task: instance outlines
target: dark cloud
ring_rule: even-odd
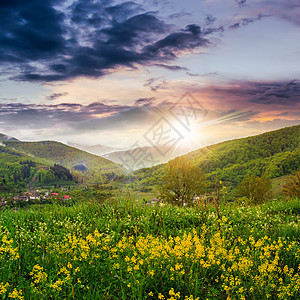
[[[59,1],[41,1],[35,0],[21,1],[16,0],[12,1],[1,1],[0,6],[0,61],[3,63],[20,63],[33,62],[48,58],[50,56],[63,55],[66,49],[66,42],[63,36],[65,32],[63,24],[65,17],[62,13],[53,7]]]
[[[239,28],[243,26],[247,26],[249,24],[254,22],[258,20],[260,20],[265,17],[267,17],[270,15],[263,14],[259,14],[255,17],[249,18],[241,18],[233,24],[229,26],[229,29],[235,29]]]
[[[243,7],[247,5],[246,4],[247,0],[235,0],[235,1],[239,7]]]
[[[256,89],[257,91],[250,101],[251,102],[270,105],[275,104],[286,105],[291,106],[295,105],[300,104],[300,81],[296,80],[290,82],[268,83],[256,84]]]
[[[234,98],[241,101],[246,101],[252,103],[270,105],[270,106],[275,105],[288,106],[292,107],[300,104],[300,80],[294,80],[292,81],[262,82],[243,82],[228,84],[227,86],[212,88],[211,89],[216,95],[220,95],[224,98],[230,97],[231,99]]]
[[[148,106],[153,104],[153,103],[156,99],[155,97],[152,97],[148,98],[141,98],[136,100],[134,105],[137,106]]]
[[[167,84],[166,80],[162,80],[159,78],[152,78],[148,79],[144,85],[145,87],[149,87],[151,91],[155,92],[159,89],[163,89],[166,85]]]
[[[69,94],[67,93],[55,93],[50,95],[49,95],[45,98],[48,100],[55,100],[57,99],[65,96]]]
[[[212,16],[214,15],[208,14],[205,19],[205,25],[208,26],[212,25],[216,20],[216,17]]]
[[[158,64],[157,64],[154,65],[156,66],[167,69],[167,70],[174,71],[179,71],[184,70],[184,71],[188,70],[188,68],[175,65]]]
[[[68,1],[59,0],[49,1],[30,0],[26,1],[14,0],[0,3],[0,59],[3,70],[7,70],[7,66],[12,66],[18,74],[14,79],[30,81],[54,81],[70,79],[79,76],[96,77],[103,76],[107,72],[122,66],[133,67],[137,64],[149,65],[158,64],[165,68],[167,62],[175,59],[181,52],[209,46],[210,42],[206,35],[216,32],[212,30],[203,32],[197,24],[190,24],[184,29],[174,30],[175,26],[171,24],[167,24],[153,12],[145,12],[140,4],[130,1],[115,4],[107,0],[74,0],[70,5]],[[169,69],[175,70],[175,66],[170,66]],[[212,23],[213,17],[208,21]]]
[[[176,19],[186,16],[190,16],[193,14],[189,13],[188,13],[183,10],[183,11],[176,13],[174,13],[168,16],[168,18],[172,19]]]
[[[201,33],[201,29],[198,25],[192,24],[185,27],[186,28],[180,32],[172,33],[160,40],[153,44],[154,45],[146,46],[143,50],[143,52],[151,57],[159,57],[162,59],[174,59],[176,56],[176,52],[190,50],[201,47],[207,47],[210,43]]]

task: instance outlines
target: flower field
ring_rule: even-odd
[[[300,249],[299,245],[300,237],[299,221],[300,217],[300,201],[278,202],[274,201],[257,207],[226,207],[221,210],[221,219],[217,219],[217,214],[214,208],[181,208],[169,206],[153,207],[139,205],[123,200],[110,203],[87,203],[66,207],[56,205],[31,207],[27,210],[5,210],[0,213],[1,232],[0,237],[0,296],[4,299],[173,299],[300,299]]]

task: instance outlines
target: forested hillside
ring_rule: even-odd
[[[211,182],[217,178],[218,180],[227,181],[236,187],[247,174],[254,174],[258,176],[265,172],[269,177],[273,178],[289,174],[300,168],[300,125],[281,129],[250,137],[228,141],[205,147],[187,154],[186,157],[191,160],[203,170],[204,170]],[[161,180],[163,173],[163,165],[159,165],[151,168],[147,168],[134,172],[128,179],[133,180],[142,185],[151,185],[158,184]]]
[[[33,160],[29,157],[16,151],[13,151],[5,147],[0,146],[0,193],[10,192],[23,188],[31,186],[32,184],[39,185],[57,184],[61,183],[72,182],[73,178],[69,170],[60,165],[56,165],[48,166],[44,164],[39,163]]]
[[[48,165],[59,164],[71,170],[72,174],[80,181],[85,181],[87,180],[100,183],[119,174],[124,173],[124,168],[119,165],[101,157],[83,151],[58,142],[48,141],[43,141],[39,142],[4,142],[7,147],[25,154],[33,158],[38,161]]]

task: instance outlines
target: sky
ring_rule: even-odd
[[[191,150],[225,140],[248,136],[289,126],[300,124],[300,0],[184,0],[147,0],[125,1],[91,0],[0,0],[0,132],[27,141],[51,140],[89,145],[101,144],[122,149],[160,144],[171,148],[180,145]]]

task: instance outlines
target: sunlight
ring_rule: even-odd
[[[205,138],[204,127],[199,124],[195,123],[197,122],[192,122],[190,127],[189,130],[186,130],[181,132],[183,137],[179,143],[179,147],[186,149],[189,152],[198,148],[204,147],[205,143]]]

